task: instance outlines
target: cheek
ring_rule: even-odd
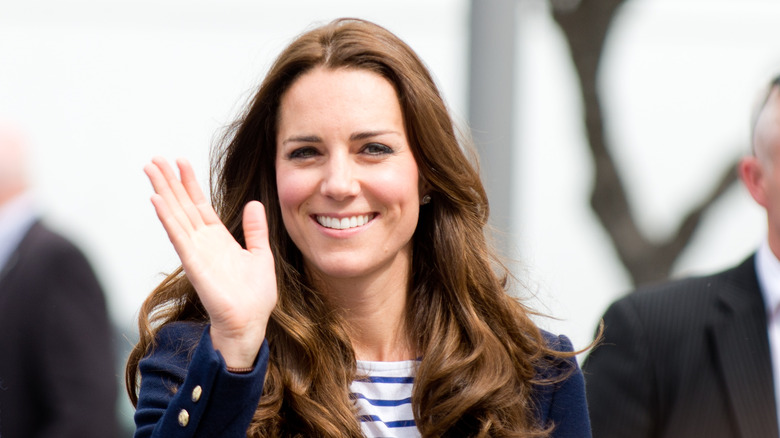
[[[277,189],[281,211],[287,225],[288,214],[295,211],[305,200],[309,196],[310,192],[307,179],[300,175],[295,174],[281,170],[277,170]]]
[[[379,193],[389,205],[397,205],[403,208],[416,208],[419,204],[419,178],[416,167],[407,166],[401,169],[394,169],[393,171],[376,173],[372,176],[371,184],[374,189],[374,193]]]
[[[408,197],[410,202],[416,205],[419,205],[420,191],[420,176],[417,166],[411,163],[405,170],[403,180],[408,182],[404,186],[404,190]]]

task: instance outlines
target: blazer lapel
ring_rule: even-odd
[[[752,257],[731,272],[720,291],[717,314],[712,326],[716,357],[719,362],[728,397],[735,417],[740,438],[749,438],[778,437],[777,411],[775,402],[771,358],[769,349],[765,311],[754,268],[754,258]]]

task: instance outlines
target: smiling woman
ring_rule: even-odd
[[[428,71],[410,48],[387,30],[366,21],[344,18],[301,35],[279,56],[244,114],[214,154],[214,209],[205,198],[187,161],[178,161],[179,177],[164,159],[154,159],[145,169],[155,191],[151,201],[183,264],[148,297],[139,315],[140,340],[129,358],[126,376],[130,398],[136,405],[137,436],[169,436],[181,428],[187,436],[515,436],[590,437],[583,381],[568,339],[540,331],[528,317],[532,312],[506,292],[507,274],[486,243],[487,199],[479,176],[458,142],[449,114]]]
[[[400,105],[394,87],[380,75],[366,70],[317,68],[300,77],[282,97],[277,138],[276,179],[283,222],[292,242],[302,251],[306,273],[320,280],[327,289],[339,294],[355,289],[356,278],[365,284],[357,288],[362,294],[376,284],[391,289],[379,310],[386,315],[391,302],[396,313],[391,320],[401,321],[406,297],[400,292],[408,282],[412,237],[418,221],[421,197],[417,165],[407,140]],[[381,351],[357,355],[358,359],[388,360]],[[410,350],[400,359],[413,359],[415,354]]]

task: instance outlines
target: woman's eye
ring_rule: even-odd
[[[289,153],[288,157],[291,159],[304,159],[313,157],[317,155],[318,151],[313,147],[303,147],[296,149]]]
[[[376,143],[368,143],[363,149],[364,152],[370,155],[375,155],[390,154],[394,151],[388,146]]]

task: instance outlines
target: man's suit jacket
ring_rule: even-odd
[[[642,437],[687,438],[778,438],[778,428],[765,308],[756,275],[754,256],[736,267],[713,276],[685,279],[640,289],[612,304],[604,316],[605,328],[603,342],[593,350],[583,365],[594,438]]]
[[[112,343],[112,328],[109,322],[103,292],[87,260],[73,244],[36,222],[27,233],[0,274],[0,438],[62,437],[114,437],[118,435],[115,406],[118,386]]]

